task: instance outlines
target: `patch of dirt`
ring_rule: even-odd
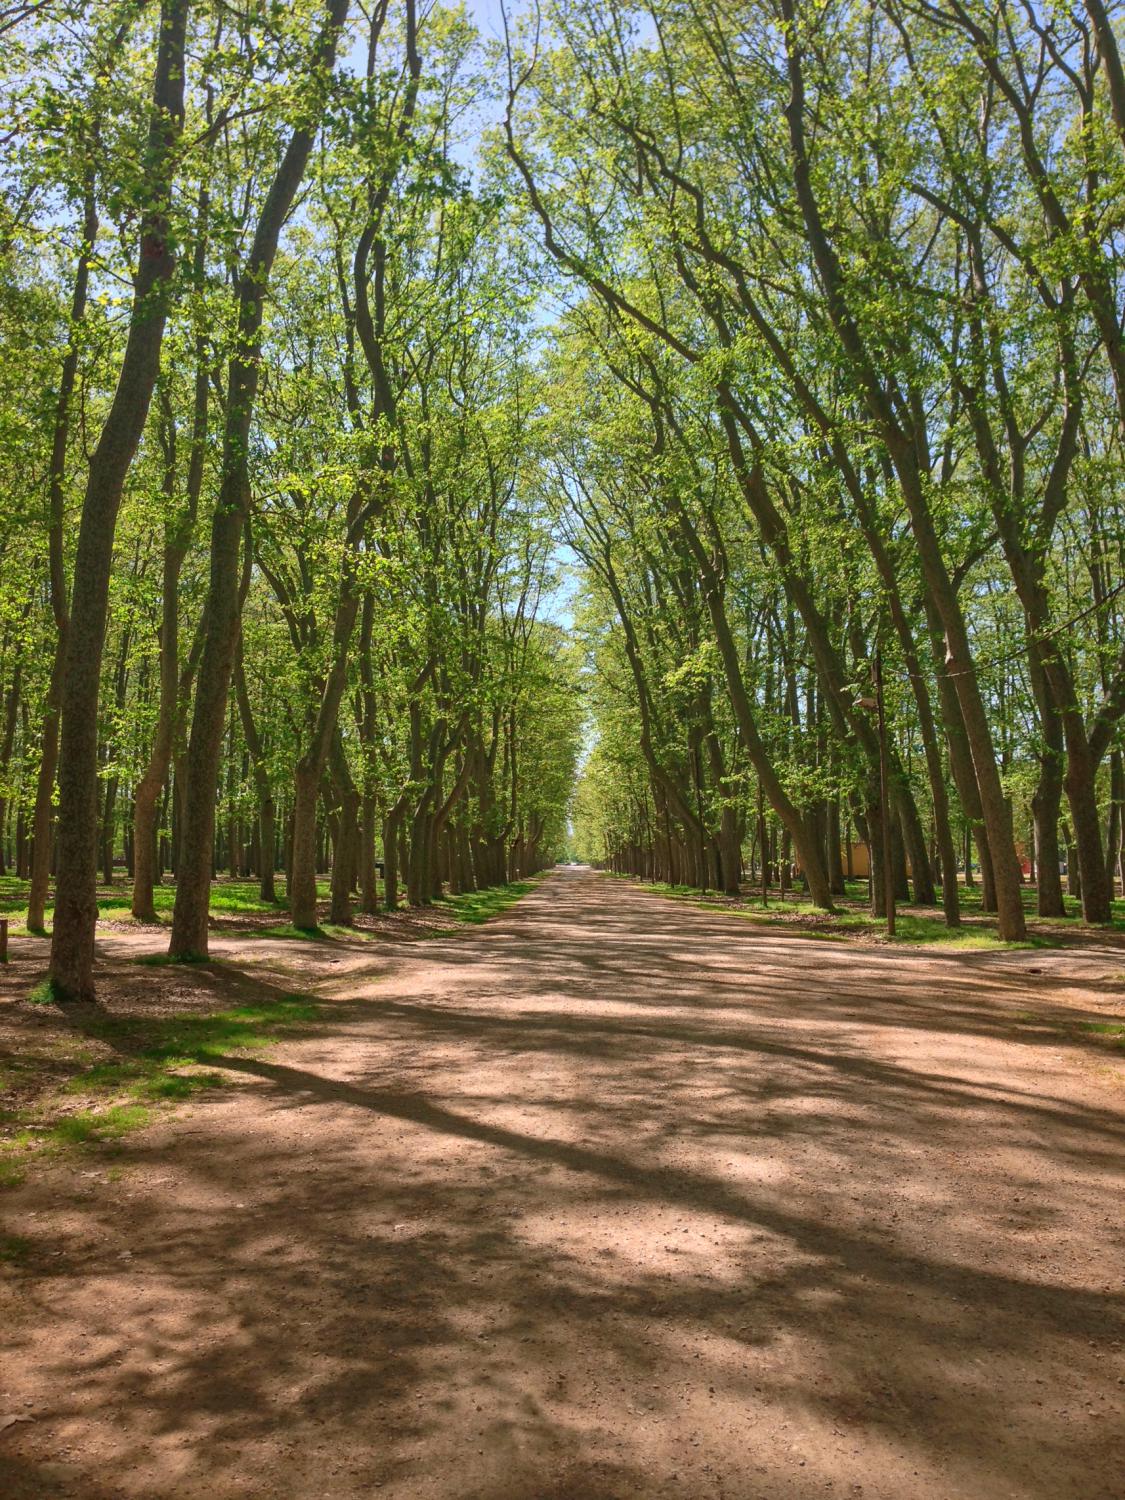
[[[106,1017],[136,1022],[136,1037],[144,1037],[146,1024],[290,996],[339,968],[369,957],[372,937],[404,944],[445,931],[456,918],[436,907],[356,917],[354,938],[337,932],[330,938],[284,939],[269,936],[267,930],[285,920],[285,912],[211,918],[213,963],[174,965],[146,962],[163,956],[168,941],[165,924],[139,924],[130,919],[99,921],[99,1003],[95,1014],[36,1003],[28,998],[46,971],[50,945],[46,938],[15,937],[10,940],[10,962],[0,967],[0,1140],[23,1129],[23,1115],[41,1101],[49,1101],[54,1118],[82,1111],[91,1101],[80,1094],[62,1098],[58,1092],[87,1069],[119,1058],[117,1046],[98,1034],[96,1022]]]
[[[825,1495],[891,1500],[1118,1500],[1125,1449],[1125,1247],[1121,1211],[1125,1132],[1120,1060],[1087,1044],[1078,1028],[1120,1017],[1119,949],[952,953],[815,943],[570,871],[552,877],[496,922],[449,938],[332,944],[217,936],[207,1004],[235,1002],[241,986],[312,990],[327,1006],[301,1039],[219,1063],[232,1083],[117,1144],[112,1168],[94,1152],[5,1194],[6,1231],[20,1241],[0,1294],[8,1357],[0,1378],[0,1416],[32,1417],[0,1429],[0,1492],[9,1500],[164,1500],[359,1500],[806,1500]],[[181,1004],[142,991],[201,980],[131,962],[161,937],[134,931],[104,941],[107,1004]]]

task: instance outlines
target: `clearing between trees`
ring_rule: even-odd
[[[5,1197],[11,1229],[0,1313],[7,1333],[0,1440],[0,1488],[9,1499],[388,1495],[418,1500],[650,1500],[656,1497],[1116,1500],[1125,1452],[1121,1192],[1125,1145],[1120,1053],[1106,1040],[1125,1003],[1125,953],[1116,935],[1073,951],[924,952],[814,941],[689,907],[587,871],[559,871],[482,930],[415,941],[212,937],[214,964],[191,969],[137,966],[159,933],[114,933],[103,942],[101,995],[109,1015],[131,984],[192,986],[205,1009],[303,994],[317,1009],[277,1046],[207,1055],[221,1081],[145,1128],[47,1165]],[[15,939],[17,961],[42,940]]]

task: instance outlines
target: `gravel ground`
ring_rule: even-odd
[[[31,1243],[0,1284],[0,1494],[7,1500],[394,1496],[396,1500],[801,1500],[820,1495],[905,1500],[1120,1500],[1125,1490],[1124,1059],[1082,1027],[1125,1013],[1125,951],[1096,943],[1075,951],[936,954],[798,938],[671,902],[584,871],[553,875],[500,920],[454,937],[328,945],[219,936],[213,950],[230,962],[194,975],[135,965],[160,934],[113,932],[104,943],[104,994],[148,994],[176,1007],[302,987],[327,1002],[319,1021],[268,1052],[224,1060],[228,1083],[117,1144],[45,1168],[2,1199],[7,1231]],[[42,945],[16,939],[16,970],[41,964]]]

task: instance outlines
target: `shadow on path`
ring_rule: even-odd
[[[320,978],[326,1009],[301,1039],[263,1056],[210,1058],[235,1084],[164,1127],[127,1140],[112,1162],[17,1194],[32,1252],[15,1279],[12,1400],[30,1400],[38,1421],[0,1435],[0,1474],[6,1496],[396,1497],[400,1500],[807,1500],[824,1494],[896,1500],[1118,1500],[1123,1450],[1121,1193],[1125,1120],[1099,1070],[1112,1063],[1059,1033],[1065,1019],[1104,1016],[1117,999],[1020,971],[777,938],[580,873],[555,876],[496,924],[457,939],[374,948]],[[232,993],[259,992],[269,973],[232,979]]]

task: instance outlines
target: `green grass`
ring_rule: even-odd
[[[655,892],[686,900],[707,909],[734,911],[740,915],[766,917],[775,914],[825,916],[798,888],[782,899],[776,888],[772,888],[765,903],[751,885],[744,886],[740,905],[733,906],[730,899],[716,894],[702,893],[695,887],[657,882],[641,882],[632,877],[610,873],[613,878],[631,880]],[[949,932],[940,914],[920,917],[898,914],[899,938],[910,943],[940,942],[962,947],[983,946],[1010,946],[983,936],[978,928],[975,932]],[[874,931],[884,926],[882,919],[876,921],[864,909],[869,897],[867,880],[847,879],[843,898],[837,898],[845,909],[834,927],[841,932],[869,927]],[[1028,886],[1021,891],[1025,914],[1033,928],[1041,922],[1050,926],[1083,926],[1081,903],[1078,898],[1064,894],[1064,917],[1045,919],[1037,918],[1035,888]],[[960,906],[963,919],[995,920],[982,911],[982,892],[979,880],[971,887],[960,886]],[[1111,929],[1125,931],[1125,899],[1115,899],[1111,906]],[[1053,939],[1032,934],[1026,946],[1055,946]],[[817,935],[831,935],[821,930]]]
[[[148,1123],[159,1105],[181,1101],[224,1080],[213,1064],[229,1054],[262,1049],[272,1043],[284,1029],[314,1019],[320,1008],[305,995],[294,993],[218,1012],[156,1019],[106,1016],[89,1021],[83,1035],[112,1048],[112,1054],[88,1066],[90,1047],[79,1048],[67,1061],[76,1068],[63,1083],[44,1090],[33,1105],[7,1115],[8,1135],[0,1141],[0,1184],[19,1181],[28,1165],[68,1149],[111,1142]],[[83,1107],[68,1107],[77,1095]]]
[[[44,979],[35,985],[28,994],[27,998],[30,1004],[45,1006],[54,1004],[60,997],[53,982],[48,979]]]
[[[845,941],[849,935],[886,934],[886,919],[873,917],[860,903],[867,899],[866,881],[848,881],[837,913],[827,914],[798,891],[783,897],[771,890],[765,902],[748,887],[739,900],[700,892],[697,888],[662,882],[638,882],[643,888],[703,910],[722,912],[745,921],[784,928],[786,935],[824,941]],[[942,916],[897,912],[894,943],[906,946],[938,945],[945,951],[1014,950],[1059,947],[1059,940],[1048,933],[1034,931],[1034,892],[1024,894],[1033,926],[1025,941],[1003,942],[992,927],[972,924],[950,930]],[[962,918],[982,917],[979,887],[962,892]],[[776,920],[781,917],[815,919],[815,925],[802,926],[799,922]],[[1071,915],[1081,917],[1076,901]]]
[[[1046,1016],[1030,1011],[1016,1012],[1014,1019],[1022,1023],[1047,1028],[1071,1042],[1082,1041],[1100,1046],[1108,1045],[1112,1050],[1125,1052],[1125,1017],[1112,1017],[1105,1020],[1094,1021],[1071,1019],[1060,1015]]]
[[[159,1019],[94,1015],[85,1021],[80,1035],[67,1035],[62,1044],[65,1053],[33,1059],[16,1081],[25,1089],[37,1069],[45,1081],[33,1104],[0,1117],[0,1185],[18,1182],[31,1165],[64,1152],[108,1144],[149,1122],[160,1105],[181,1101],[224,1080],[213,1064],[222,1056],[267,1047],[284,1028],[314,1019],[319,1009],[306,995],[290,994],[229,1010]],[[534,888],[534,878],[441,899],[434,907],[452,920],[453,926],[423,933],[428,937],[487,922]],[[256,930],[257,934],[329,943],[340,938],[376,942],[375,936],[332,925],[309,930],[282,923]],[[46,982],[32,992],[35,1002],[48,1005],[55,998]],[[141,964],[162,965],[172,962],[162,953],[136,959]]]
[[[31,1241],[17,1235],[0,1234],[0,1263],[15,1264],[21,1262],[30,1254],[32,1247]]]
[[[1125,1020],[1116,1019],[1107,1021],[1091,1022],[1078,1022],[1078,1029],[1086,1033],[1099,1037],[1103,1037],[1117,1050],[1125,1051]]]
[[[328,928],[319,925],[312,927],[298,926],[292,923],[282,923],[255,930],[261,937],[297,939],[311,941],[324,941],[329,935]],[[350,931],[350,929],[336,928],[338,932]]]
[[[536,880],[530,879],[444,897],[434,903],[436,909],[448,911],[460,925],[480,925],[512,906],[535,887]]]
[[[209,907],[211,917],[277,916],[279,920],[266,926],[247,928],[256,936],[318,941],[339,937],[363,938],[363,931],[326,923],[313,928],[298,928],[286,919],[285,877],[278,878],[278,898],[273,904],[261,901],[257,881],[220,880],[212,883]],[[504,910],[532,888],[534,879],[443,898],[434,905],[449,913],[457,924],[477,925]],[[14,933],[25,933],[28,882],[10,876],[0,878],[0,915],[9,915]],[[98,887],[99,920],[130,921],[131,885],[123,876],[112,888]],[[155,888],[153,900],[160,923],[170,922],[175,896],[174,885],[163,885]],[[137,962],[154,965],[176,962],[191,962],[190,958],[171,959],[165,955],[149,955]],[[321,879],[318,883],[318,897],[325,900],[330,894],[329,882]],[[53,917],[53,908],[47,907],[46,917],[48,929]]]
[[[261,901],[257,880],[220,880],[212,883],[209,909],[212,916],[264,915],[274,913],[285,907],[285,879],[281,876],[278,881],[278,899],[273,903]],[[26,931],[27,900],[29,883],[12,876],[0,877],[0,915],[10,917],[13,932]],[[121,874],[110,888],[101,884],[98,889],[99,919],[131,921],[132,882]],[[154,905],[159,922],[170,923],[175,897],[175,885],[165,884],[154,889]],[[325,897],[329,891],[327,881],[318,883],[318,894]],[[53,918],[53,907],[48,906],[45,914],[48,929]]]
[[[189,952],[182,954],[159,953],[143,955],[133,960],[139,965],[153,967],[173,966],[187,964],[201,964],[213,961],[207,955]]]
[[[1082,925],[1083,921],[1081,903],[1078,898],[1063,894],[1064,916],[1041,920],[1055,923]],[[981,916],[982,893],[979,883],[969,890],[962,886],[960,892],[963,915]],[[1111,929],[1125,931],[1125,899],[1114,899],[1111,903]],[[1023,887],[1021,893],[1025,913],[1031,922],[1039,921],[1036,909],[1036,893],[1033,887]]]

